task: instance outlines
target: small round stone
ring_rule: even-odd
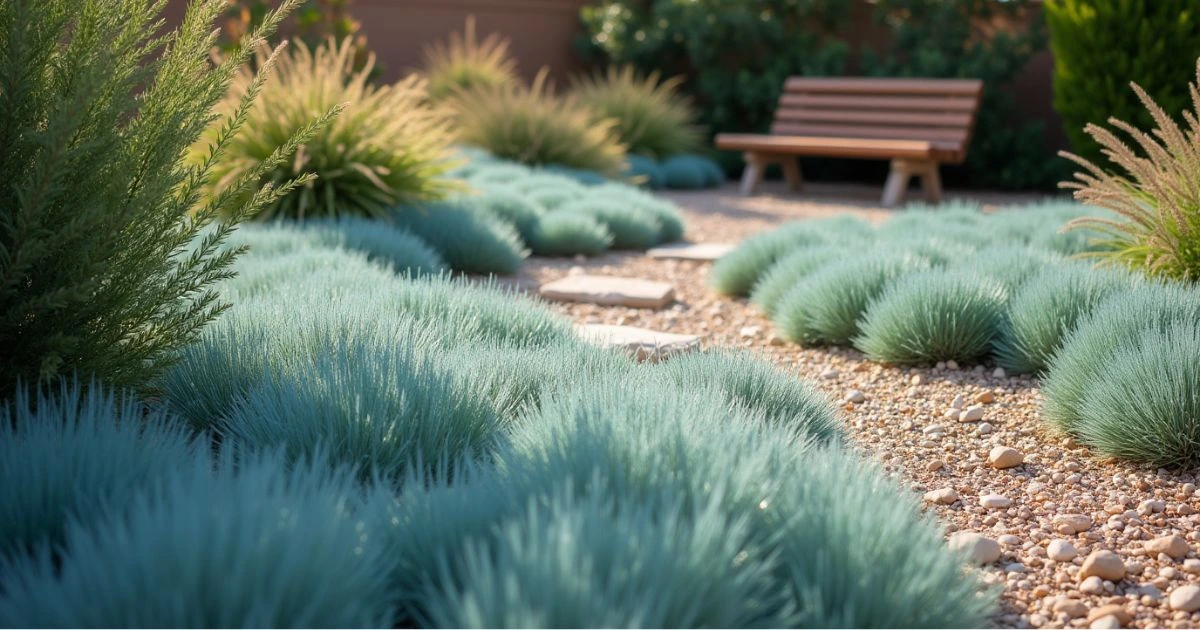
[[[1154,554],[1165,554],[1173,559],[1177,560],[1186,556],[1190,550],[1190,547],[1185,539],[1175,534],[1151,539],[1144,544],[1144,548],[1148,551]]]
[[[924,499],[926,502],[945,505],[953,504],[958,499],[958,495],[954,488],[948,487],[930,491],[924,494]]]
[[[1173,590],[1168,597],[1168,604],[1172,610],[1181,611],[1190,613],[1195,611],[1200,610],[1200,586],[1192,585],[1184,585]]]
[[[1055,539],[1050,542],[1047,547],[1047,557],[1058,562],[1068,562],[1074,559],[1078,555],[1078,551],[1072,543],[1063,539]]]
[[[1126,568],[1122,559],[1116,553],[1106,550],[1098,550],[1091,553],[1084,561],[1079,571],[1079,577],[1084,578],[1093,576],[1114,582],[1121,580],[1126,575]]]
[[[1002,551],[999,543],[978,533],[970,532],[958,532],[951,536],[947,544],[953,550],[965,552],[968,560],[976,564],[991,564],[1000,558]]]
[[[845,399],[848,402],[857,404],[865,402],[866,398],[865,394],[861,391],[855,389],[848,392]]]
[[[990,509],[999,509],[1008,507],[1012,505],[1012,500],[1001,495],[993,494],[980,496],[980,506]]]
[[[989,453],[987,460],[988,464],[997,469],[1005,469],[1014,467],[1022,464],[1024,460],[1024,456],[1017,450],[1006,446],[995,446]]]

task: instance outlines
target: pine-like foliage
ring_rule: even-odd
[[[159,412],[150,412],[129,394],[118,394],[93,384],[85,389],[79,383],[64,383],[32,393],[25,386],[16,391],[14,399],[0,411],[0,478],[5,479],[0,497],[0,557],[31,551],[39,545],[59,546],[70,521],[88,522],[105,514],[119,514],[132,503],[134,497],[178,468],[197,462],[207,453],[207,440],[194,440],[184,424]]]
[[[1126,122],[1112,118],[1108,123],[1128,135],[1132,145],[1114,132],[1091,123],[1085,130],[1101,146],[1101,153],[1120,169],[1113,172],[1074,154],[1062,153],[1085,169],[1075,174],[1076,181],[1064,183],[1064,187],[1073,188],[1079,201],[1109,209],[1120,216],[1115,219],[1086,217],[1074,220],[1068,225],[1101,231],[1100,249],[1092,254],[1103,262],[1141,269],[1149,274],[1193,282],[1200,280],[1200,63],[1198,59],[1196,69],[1196,82],[1189,86],[1193,110],[1183,112],[1184,124],[1182,128],[1137,82],[1131,85],[1156,126],[1152,132],[1145,132]]]
[[[318,176],[265,207],[259,218],[282,217],[306,218],[351,215],[382,216],[389,206],[399,203],[442,198],[458,187],[445,174],[451,165],[450,143],[453,138],[448,111],[429,105],[424,79],[414,75],[393,84],[377,85],[368,80],[375,63],[372,55],[360,69],[355,66],[356,49],[350,38],[340,42],[330,40],[313,49],[297,40],[279,60],[277,72],[249,113],[245,132],[236,137],[216,164],[208,192],[218,195],[232,182],[253,171],[316,112],[340,104],[345,108],[339,117],[312,138],[290,159],[268,170],[260,181],[278,182],[308,171]],[[254,80],[250,70],[243,68],[217,111],[232,111]],[[217,129],[212,129],[193,150],[205,153]],[[261,64],[268,51],[260,46],[256,57]]]
[[[210,284],[226,275],[235,253],[218,249],[232,225],[308,180],[281,177],[260,189],[261,180],[336,113],[336,108],[310,111],[255,168],[226,183],[227,192],[200,204],[201,190],[243,125],[273,61],[265,60],[260,74],[250,78],[242,97],[224,116],[215,117],[211,112],[251,52],[278,23],[282,12],[268,13],[261,29],[246,37],[237,51],[214,68],[208,58],[216,37],[212,24],[225,6],[224,0],[196,0],[189,7],[178,30],[166,33],[155,20],[163,3],[146,0],[10,0],[0,5],[0,274],[0,347],[4,347],[0,392],[10,392],[18,378],[45,381],[61,374],[95,375],[117,386],[140,386],[165,367],[175,351],[195,338],[201,328],[224,308]],[[186,150],[212,124],[217,125],[210,152],[195,163],[185,161]],[[219,214],[231,221],[210,232],[193,249],[192,240]],[[296,4],[290,0],[280,6],[283,14]]]
[[[448,40],[423,48],[424,71],[429,83],[429,97],[435,101],[444,99],[461,90],[506,88],[514,85],[518,82],[516,61],[512,58],[509,49],[511,41],[496,34],[491,34],[481,41],[477,39],[474,15],[468,15],[463,34],[452,33]]]
[[[632,66],[610,66],[605,73],[575,78],[572,82],[570,93],[595,113],[597,122],[615,121],[617,134],[630,153],[644,155],[661,159],[695,150],[701,143],[701,129],[695,124],[696,116],[689,100],[677,91],[684,77],[674,77],[660,81],[660,73],[641,74]]]

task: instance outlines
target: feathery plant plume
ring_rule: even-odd
[[[86,389],[79,382],[63,380],[55,387],[37,388],[19,387],[0,413],[0,475],[6,481],[0,499],[0,557],[32,552],[40,545],[57,548],[63,541],[69,521],[87,523],[106,514],[119,514],[132,503],[134,497],[177,469],[207,458],[208,440],[195,440],[184,424],[160,411],[150,411],[129,393],[118,393],[92,382]]]
[[[475,197],[458,197],[441,201],[393,207],[389,212],[390,219],[395,224],[413,233],[433,247],[454,270],[470,273],[511,275],[517,271],[529,253],[517,229],[513,224],[486,210]]]
[[[609,249],[614,239],[608,228],[590,215],[559,211],[553,211],[542,216],[530,243],[533,253],[540,256],[571,256],[579,254],[587,256],[596,256]]]
[[[494,33],[480,41],[477,37],[474,14],[467,16],[463,33],[451,33],[448,39],[423,48],[424,73],[429,85],[429,99],[440,101],[460,91],[501,89],[516,85],[519,81],[517,74],[517,65],[510,52],[510,40]]]
[[[997,362],[1011,373],[1042,373],[1080,319],[1086,317],[1097,304],[1113,293],[1134,287],[1137,277],[1121,269],[1096,269],[1087,264],[1071,263],[1047,267],[1022,284],[1006,304],[1006,315],[995,343],[994,352]]]
[[[594,112],[570,96],[556,96],[548,77],[548,69],[542,68],[530,86],[515,85],[458,92],[448,102],[453,105],[462,140],[485,149],[499,157],[530,165],[559,165],[598,172],[606,176],[618,176],[624,167],[625,149],[615,130],[615,123],[610,120],[596,122]]]
[[[299,40],[279,59],[276,78],[263,89],[261,97],[247,113],[246,131],[233,140],[215,165],[208,189],[211,195],[221,194],[231,183],[253,171],[317,112],[341,103],[344,109],[339,117],[279,163],[266,170],[258,178],[262,183],[284,181],[306,171],[318,176],[264,206],[259,218],[287,217],[302,218],[330,217],[346,214],[380,217],[393,204],[442,198],[460,187],[445,175],[451,166],[451,118],[445,109],[428,105],[425,80],[413,75],[395,84],[378,86],[368,80],[375,61],[372,55],[361,69],[355,69],[355,47],[350,37],[340,42],[331,39],[312,50]],[[217,111],[233,110],[254,78],[248,68],[242,68]],[[214,127],[193,148],[198,153],[205,152],[217,131]],[[255,55],[260,64],[269,50],[259,45]]]
[[[338,113],[338,107],[310,111],[254,168],[229,181],[225,193],[201,202],[201,192],[243,131],[277,56],[266,57],[258,75],[246,75],[242,97],[220,115],[211,113],[246,61],[297,2],[288,0],[264,16],[261,27],[243,38],[240,46],[218,65],[210,65],[209,54],[217,39],[212,25],[225,6],[224,0],[197,0],[189,4],[179,28],[163,32],[156,21],[163,4],[147,0],[13,0],[0,6],[0,120],[0,302],[0,345],[6,354],[0,378],[0,399],[20,380],[47,383],[61,375],[96,376],[116,387],[141,387],[167,367],[176,351],[195,339],[201,328],[226,308],[211,285],[227,276],[236,253],[219,248],[235,224],[310,181],[307,172],[262,185],[263,179]],[[214,129],[208,151],[195,162],[186,161],[187,150],[211,124]],[[218,215],[229,219],[192,243]]]
[[[1089,123],[1084,130],[1101,146],[1101,153],[1121,171],[1109,171],[1081,157],[1065,151],[1060,153],[1084,169],[1075,174],[1075,180],[1061,184],[1064,188],[1075,189],[1074,197],[1080,202],[1105,208],[1119,215],[1117,219],[1085,217],[1071,221],[1069,227],[1091,229],[1101,233],[1100,250],[1088,254],[1106,264],[1115,264],[1143,270],[1148,274],[1192,282],[1200,280],[1200,64],[1197,60],[1197,82],[1189,85],[1194,110],[1182,112],[1184,124],[1181,128],[1136,82],[1130,85],[1158,127],[1149,133],[1114,118],[1107,121],[1111,126],[1126,134],[1132,145],[1114,131]]]
[[[751,302],[769,316],[773,316],[780,301],[794,286],[813,273],[847,255],[849,250],[836,246],[814,246],[797,249],[771,265],[754,286],[749,297]]]
[[[634,250],[645,250],[657,244],[662,227],[653,216],[634,207],[608,200],[598,195],[594,195],[562,204],[555,212],[559,212],[591,217],[606,228],[612,237],[611,247],[615,249]]]
[[[943,360],[969,361],[982,358],[988,353],[1002,323],[1005,288],[995,281],[979,274],[961,270],[932,270],[903,276],[870,304],[860,325],[861,333],[854,341],[855,346],[873,360],[901,364],[932,363]]]
[[[1076,429],[1081,441],[1107,456],[1162,467],[1178,467],[1187,469],[1200,465],[1200,325],[1195,319],[1173,319],[1161,327],[1150,327],[1135,339],[1127,339],[1112,349],[1103,371],[1097,373],[1087,387],[1079,409],[1080,418]]]
[[[1113,349],[1133,342],[1151,330],[1161,330],[1177,319],[1200,321],[1200,293],[1191,287],[1171,282],[1146,282],[1126,291],[1116,291],[1096,305],[1065,339],[1060,350],[1052,358],[1042,381],[1043,415],[1050,425],[1061,432],[1074,434],[1082,421],[1081,410],[1093,382],[1110,368]]]
[[[60,567],[55,566],[48,551],[8,567],[0,603],[0,625],[40,627],[392,627],[395,611],[388,580],[395,563],[380,547],[382,533],[355,513],[358,491],[351,476],[318,459],[289,466],[276,454],[235,462],[233,457],[222,457],[217,465],[193,466],[162,480],[162,492],[139,495],[124,514],[109,514],[94,524],[73,523],[68,530]]]
[[[901,251],[880,250],[859,258],[829,263],[798,282],[779,300],[773,320],[787,338],[804,345],[849,345],[859,333],[860,322],[869,304],[899,278],[910,273],[929,268],[929,262],[924,258]]]
[[[575,77],[571,82],[569,93],[594,113],[596,122],[615,121],[615,132],[630,153],[644,155],[661,159],[695,150],[701,145],[702,131],[696,124],[696,114],[688,98],[678,92],[684,77],[672,77],[661,81],[658,71],[643,76],[631,64],[622,67],[610,66],[604,73]]]

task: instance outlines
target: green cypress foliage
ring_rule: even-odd
[[[306,126],[253,171],[233,183],[226,193],[201,204],[201,192],[215,160],[236,134],[270,67],[268,62],[235,111],[224,119],[211,152],[195,165],[184,162],[185,151],[214,120],[211,109],[223,97],[235,73],[296,2],[287,0],[220,65],[210,65],[209,54],[217,39],[212,25],[226,5],[225,0],[195,0],[177,30],[165,33],[157,20],[164,3],[156,0],[5,0],[0,6],[0,338],[5,357],[0,373],[0,396],[12,391],[17,380],[46,381],[62,374],[95,375],[114,385],[140,386],[164,368],[175,351],[188,342],[225,307],[210,285],[225,276],[238,251],[219,248],[235,223],[296,186],[296,179],[257,190],[260,179],[338,112],[331,109]],[[219,214],[233,220],[203,234],[196,246],[191,242]]]

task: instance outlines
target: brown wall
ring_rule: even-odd
[[[498,31],[508,37],[522,74],[531,78],[543,64],[550,67],[552,76],[560,81],[570,74],[584,69],[572,49],[572,42],[580,32],[579,9],[590,0],[354,0],[352,10],[384,70],[384,79],[395,79],[421,63],[422,47],[462,28],[467,15],[475,14],[479,36]],[[1025,119],[1045,121],[1047,147],[1053,150],[1067,146],[1060,121],[1051,104],[1053,58],[1047,50],[1036,56],[1010,87]],[[871,6],[864,0],[855,7],[843,36],[848,39],[853,51],[866,45],[881,51],[886,44],[888,31],[871,19]],[[188,0],[169,0],[167,21],[177,21]],[[855,72],[856,66],[852,58],[849,70]]]

